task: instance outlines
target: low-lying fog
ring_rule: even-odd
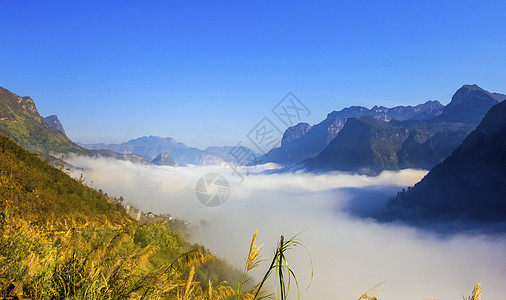
[[[379,224],[373,221],[350,216],[346,211],[353,210],[365,211],[375,209],[402,187],[412,185],[425,175],[427,171],[407,170],[399,172],[385,172],[376,177],[341,174],[315,175],[299,174],[249,175],[243,181],[226,166],[159,167],[138,165],[123,161],[74,157],[69,162],[86,170],[75,171],[74,178],[84,173],[86,184],[104,190],[112,196],[123,196],[127,202],[145,211],[171,214],[175,217],[187,220],[198,226],[201,220],[207,221],[207,225],[198,229],[193,236],[194,241],[203,243],[217,255],[225,258],[241,269],[249,248],[252,234],[258,229],[258,244],[264,244],[261,257],[269,261],[280,235],[290,237],[301,232],[300,238],[311,253],[314,270],[314,279],[309,289],[305,291],[310,275],[309,263],[304,250],[294,250],[290,260],[301,283],[301,299],[355,299],[375,284],[383,282],[377,295],[379,299],[397,300],[434,298],[443,299],[461,299],[462,295],[469,295],[476,283],[483,282],[483,299],[503,299],[506,294],[506,240],[504,236],[456,235],[443,237],[404,226]],[[195,190],[198,179],[209,171],[223,174],[230,183],[230,194],[226,202],[217,207],[206,207],[197,200]],[[258,268],[257,275],[267,269],[267,261]]]

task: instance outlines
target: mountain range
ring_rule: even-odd
[[[331,112],[324,121],[312,126],[306,123],[301,123],[287,129],[283,135],[281,146],[258,158],[251,149],[241,146],[240,152],[249,154],[243,163],[258,164],[272,162],[282,165],[287,170],[302,169],[312,172],[345,171],[374,175],[384,170],[395,170],[407,168],[431,169],[450,155],[476,126],[490,108],[505,99],[506,95],[491,93],[475,85],[464,85],[454,95],[448,105],[444,106],[437,101],[430,101],[414,106],[398,106],[391,108],[376,106],[370,109],[358,105]],[[169,137],[144,136],[119,144],[77,144],[69,140],[61,123],[55,115],[44,118],[39,115],[31,97],[20,97],[0,87],[0,133],[10,137],[27,149],[33,152],[52,155],[70,152],[83,155],[111,157],[141,163],[150,163],[166,165],[209,165],[222,163],[229,159],[234,146],[210,147],[203,150],[185,145]]]
[[[168,154],[176,164],[181,166],[188,165],[208,165],[219,164],[226,161],[227,157],[234,147],[230,146],[219,147],[217,146],[209,147],[203,150],[196,148],[187,146],[169,137],[147,136],[143,136],[124,143],[116,144],[107,144],[103,143],[97,144],[78,144],[88,149],[95,150],[105,149],[123,154],[136,154],[144,157],[151,162],[162,153]],[[251,159],[244,162],[246,163],[251,162],[255,156],[253,150],[240,145],[241,150],[250,154]]]
[[[326,119],[319,123],[312,126],[306,123],[300,123],[287,129],[284,133],[280,147],[272,149],[270,152],[263,156],[258,158],[259,163],[273,162],[285,166],[296,164],[306,159],[315,157],[334,139],[345,125],[347,120],[351,118],[370,117],[387,122],[394,119],[399,120],[424,120],[434,118],[442,113],[444,106],[437,101],[427,101],[426,103],[414,106],[399,106],[391,108],[380,106],[375,106],[370,109],[360,106],[353,106],[329,113]]]
[[[412,188],[402,191],[390,201],[386,210],[376,217],[381,220],[405,220],[417,222],[431,222],[435,220],[464,220],[506,222],[506,100],[506,95],[491,93],[475,85],[465,85],[454,94],[450,103],[445,106],[434,100],[415,106],[401,106],[390,108],[376,106],[371,109],[356,106],[330,113],[325,120],[313,126],[306,123],[301,123],[287,129],[283,136],[282,145],[259,159],[265,162],[272,161],[288,165],[302,166],[306,171],[319,172],[338,170],[356,172],[374,175],[384,170],[396,170],[406,168],[432,169],[422,180]],[[0,87],[0,134],[9,137],[23,147],[46,158],[51,154],[72,153],[91,156],[102,156],[167,166],[182,165],[205,165],[222,163],[235,147],[209,147],[203,150],[187,146],[172,139],[153,136],[145,136],[120,144],[97,144],[85,145],[89,150],[74,143],[67,137],[60,121],[54,115],[44,118],[38,113],[34,101],[29,97],[21,97]],[[251,154],[250,159],[256,157],[251,149],[243,147],[242,152]]]
[[[79,144],[72,141],[66,136],[64,128],[56,115],[51,115],[43,118],[38,112],[32,98],[19,96],[5,89],[0,87],[0,133],[11,138],[27,150],[44,156],[46,160],[55,162],[55,157],[64,154],[71,153],[90,156],[99,156],[131,161],[137,163],[147,164],[149,163],[165,165],[189,165],[207,165],[223,163],[234,147],[230,146],[220,147],[209,147],[203,150],[187,146],[172,139],[153,136],[142,137],[120,144]],[[241,151],[249,154],[250,159],[243,162],[247,163],[252,161],[255,156],[251,149],[241,146]]]
[[[467,136],[461,145],[446,159],[435,167],[418,183],[412,188],[403,191],[390,201],[387,211],[380,219],[392,220],[399,219],[411,222],[432,222],[452,220],[490,222],[506,222],[506,102],[502,102],[493,107],[486,115],[477,128]]]
[[[450,103],[446,106],[437,101],[430,101],[414,106],[398,106],[391,108],[376,105],[370,109],[359,106],[353,106],[329,113],[326,119],[313,126],[303,122],[291,127],[284,132],[280,147],[274,149],[249,163],[258,164],[273,162],[286,168],[283,170],[303,169],[310,172],[347,171],[375,175],[384,170],[395,170],[407,168],[430,169],[443,160],[455,149],[476,126],[490,108],[506,98],[505,95],[487,92],[476,85],[464,85],[454,95]],[[151,161],[161,153],[168,153],[178,165],[209,165],[223,162],[233,147],[210,147],[204,150],[187,146],[172,139],[153,136],[145,136],[119,144],[79,144],[88,149],[105,149],[124,154],[138,154]],[[249,153],[254,153],[251,149],[243,147]]]
[[[413,107],[403,108],[405,113],[390,114],[391,120],[386,113],[382,118],[377,114],[348,117],[345,123],[320,153],[303,161],[300,165],[310,172],[344,171],[357,172],[371,175],[375,175],[384,170],[394,170],[410,168],[430,169],[448,157],[462,142],[465,138],[478,124],[490,108],[505,99],[505,95],[488,92],[475,85],[465,85],[456,92],[447,107],[434,102],[428,102],[422,105],[416,106],[419,114],[413,114]],[[314,139],[313,144],[321,144],[330,136],[315,135],[311,136],[308,130],[305,135],[291,142],[293,146],[297,140],[299,144],[305,139]],[[277,152],[285,151],[289,148],[282,145]],[[322,127],[322,123],[328,124],[329,117],[325,121],[315,126]],[[308,156],[304,155],[297,158],[300,160]],[[301,149],[297,152],[306,151],[301,147],[295,147]]]

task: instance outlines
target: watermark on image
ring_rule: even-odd
[[[195,192],[198,200],[204,205],[210,207],[214,207],[219,206],[227,200],[230,193],[230,186],[228,181],[222,174],[216,173],[207,173],[198,180],[196,185]]]
[[[264,117],[246,136],[261,153],[264,154],[268,153],[270,150],[279,145],[283,134],[268,117]]]
[[[241,182],[244,181],[244,173],[246,173],[246,176],[249,175],[251,167],[250,164],[253,164],[253,168],[257,157],[255,153],[251,149],[244,147],[240,141],[237,145],[232,148],[228,153],[226,157],[226,164],[232,171],[232,175],[238,176],[241,178]]]
[[[266,157],[272,149],[280,146],[284,131],[289,127],[302,122],[304,118],[308,117],[311,113],[307,106],[293,93],[289,91],[271,110],[272,115],[265,115],[246,135],[247,140],[251,143],[258,152],[259,156],[252,150],[242,145],[242,141],[239,141],[227,154],[225,160],[226,164],[232,171],[231,175],[239,177],[242,183],[246,176],[250,175],[255,168],[257,164],[262,163],[262,157]],[[209,173],[200,178],[197,184],[196,193],[198,200],[206,206],[219,206],[228,198],[230,191],[230,187],[227,181],[223,175],[216,173]],[[210,174],[217,174],[221,176],[217,183],[227,182],[222,188],[223,195],[219,197],[219,193],[215,193],[211,195],[208,191],[208,181],[205,177],[209,175],[212,180]]]
[[[308,108],[293,92],[288,92],[270,111],[276,118],[269,115],[264,116],[245,136],[259,152],[260,157],[257,157],[255,153],[251,153],[241,156],[236,155],[237,152],[249,152],[246,150],[238,150],[244,148],[241,141],[231,150],[226,160],[227,164],[232,170],[232,174],[240,177],[242,183],[258,163],[262,163],[261,157],[266,156],[273,149],[280,146],[284,131],[289,127],[298,124],[312,113]]]
[[[305,106],[303,102],[296,97],[291,91],[270,111],[285,125],[285,128],[295,125],[301,121],[303,117],[308,117],[311,113],[309,109]]]

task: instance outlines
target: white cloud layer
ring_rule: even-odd
[[[72,157],[69,162],[85,170],[76,172],[75,177],[83,172],[87,184],[105,191],[114,196],[123,196],[126,200],[142,210],[170,214],[197,224],[204,219],[210,224],[195,233],[193,239],[204,244],[216,254],[227,259],[236,266],[241,267],[248,250],[251,237],[255,229],[259,230],[258,243],[264,245],[262,258],[270,259],[275,245],[281,234],[290,237],[302,231],[300,237],[312,255],[314,270],[314,280],[308,291],[301,289],[301,299],[357,299],[364,291],[380,282],[384,282],[377,295],[379,299],[397,300],[435,298],[444,299],[461,299],[463,294],[468,295],[477,282],[483,282],[483,299],[502,299],[506,293],[506,262],[503,258],[506,253],[506,240],[504,236],[460,235],[441,237],[403,226],[379,224],[374,221],[352,217],[342,211],[357,198],[355,191],[366,189],[373,190],[371,203],[382,201],[402,186],[412,185],[425,175],[427,171],[405,170],[398,172],[385,172],[375,177],[344,174],[311,175],[299,173],[292,174],[250,175],[242,182],[227,166],[213,166],[165,167],[136,165],[125,161]],[[222,206],[211,208],[203,206],[195,197],[195,186],[200,176],[210,172],[222,173],[230,182],[230,196]],[[303,251],[297,249],[291,259],[302,287],[308,284],[309,264]],[[267,267],[266,262],[257,271],[257,276]]]

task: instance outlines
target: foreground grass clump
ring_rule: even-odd
[[[16,226],[9,226],[0,241],[0,291],[4,291],[3,297],[7,296],[5,292],[13,281],[22,285],[24,296],[36,299],[193,299],[203,293],[203,287],[194,280],[205,280],[208,285],[212,285],[211,277],[221,280],[220,276],[213,273],[201,273],[199,278],[194,277],[196,269],[202,264],[215,261],[214,257],[200,246],[190,244],[164,224],[152,224],[126,227],[121,229],[91,228],[71,229],[64,233],[47,236],[35,231],[27,223]],[[234,278],[234,270],[224,263],[217,263],[216,268],[226,269],[231,277]],[[219,281],[215,290],[223,290],[226,284]],[[166,236],[163,240],[157,239],[161,236]]]
[[[174,230],[166,223],[140,224],[128,216],[121,205],[113,201],[105,194],[90,188],[58,169],[52,167],[33,154],[23,149],[11,140],[0,135],[0,298],[21,296],[38,299],[195,299],[194,295],[202,293],[212,285],[214,290],[224,290],[226,277],[232,285],[240,281],[240,273],[223,260],[215,258],[203,246],[190,243],[186,236]],[[193,278],[191,284],[187,285],[189,276]],[[194,284],[196,280],[204,283],[200,285]],[[206,267],[198,267],[206,262]]]

